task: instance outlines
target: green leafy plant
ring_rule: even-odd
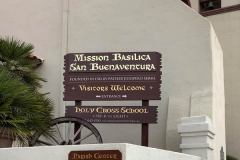
[[[31,135],[33,131],[38,131],[45,130],[47,131],[49,124],[51,120],[51,114],[52,108],[51,100],[47,99],[42,95],[37,92],[34,92],[31,88],[20,81],[16,79],[9,73],[7,71],[1,70],[0,73],[0,126],[5,127],[11,129],[13,137],[18,137],[22,142],[26,142]]]
[[[2,128],[7,128],[7,130],[11,132],[12,137],[19,139],[23,143],[27,143],[28,139],[31,137],[33,132],[38,131],[43,131],[48,132],[50,123],[52,119],[52,115],[53,105],[52,101],[43,94],[39,93],[37,89],[41,86],[41,81],[45,81],[35,73],[34,69],[38,64],[37,60],[30,58],[34,47],[30,44],[11,38],[0,38],[0,132]]]
[[[10,38],[6,37],[8,38],[0,38],[0,62],[2,67],[3,67],[15,75],[15,76],[35,89],[38,87],[41,87],[41,81],[44,81],[44,79],[38,76],[34,71],[34,70],[38,64],[38,60],[34,59],[31,58],[34,47],[33,45],[19,40],[15,40],[14,38]]]

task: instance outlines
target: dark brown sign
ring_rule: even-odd
[[[161,63],[160,60],[161,56],[159,53],[155,52],[112,52],[110,53],[75,53],[67,54],[65,57],[65,71],[68,72],[123,72],[155,72],[153,71],[159,72]]]
[[[122,160],[122,155],[120,151],[118,150],[96,150],[92,151],[71,151],[69,154],[68,160]]]
[[[114,52],[110,53],[72,53],[65,56],[64,91],[64,100],[68,101],[81,100],[159,100],[160,98],[161,70],[160,72],[161,64],[161,54],[154,52]]]
[[[92,123],[157,123],[157,106],[67,106],[66,109],[65,116],[68,117],[79,117],[84,119]]]
[[[87,83],[83,84],[75,83],[71,83],[67,85],[65,85],[65,90],[68,94],[65,95],[65,99],[75,101],[73,100],[77,100],[80,98],[83,100],[125,100],[134,99],[139,100],[143,99],[143,100],[147,99],[158,100],[160,95],[160,83],[156,83],[156,82],[152,83],[134,82],[129,83],[119,82],[113,82],[111,83]]]

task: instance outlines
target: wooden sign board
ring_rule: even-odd
[[[88,122],[95,123],[157,123],[157,106],[68,106],[66,107],[65,116],[68,117],[79,117],[88,121]]]
[[[64,101],[87,100],[161,100],[160,95],[161,73],[160,69],[161,67],[161,54],[156,52],[114,52],[110,53],[72,53],[65,56],[64,91]]]
[[[65,99],[74,101],[75,100],[90,100],[88,101],[95,100],[136,100],[147,99],[158,100],[160,96],[160,83],[156,83],[156,82],[152,83],[146,82],[148,83],[133,82],[129,83],[119,82],[118,83],[114,82],[109,82],[111,83],[83,83],[85,84],[74,83],[65,85],[65,95]]]
[[[68,156],[68,160],[122,160],[122,155],[120,151],[118,150],[95,150],[91,151],[71,151]]]

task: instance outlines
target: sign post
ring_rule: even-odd
[[[65,55],[64,60],[65,61],[64,66],[65,71],[64,76],[64,101],[76,101],[75,106],[67,106],[65,116],[69,116],[80,117],[94,123],[142,123],[142,145],[148,146],[148,123],[157,123],[157,106],[149,106],[149,100],[160,100],[161,72],[161,54],[157,52],[109,52],[107,53],[72,53]],[[117,100],[121,100],[125,101],[130,100],[142,100],[142,106],[82,106],[80,101],[114,101]]]
[[[74,133],[76,133],[81,126],[80,124],[75,123],[74,126]],[[76,100],[75,103],[75,105],[80,106],[81,106],[82,102],[80,100]],[[81,138],[81,133],[77,134],[77,135],[74,140],[82,139]],[[80,143],[80,142],[79,141],[79,143]]]
[[[147,123],[142,123],[142,128],[141,133],[142,131],[141,136],[141,145],[144,146],[148,146],[149,142],[149,124]],[[142,103],[143,106],[148,106],[149,105],[149,101],[147,100],[143,100]]]

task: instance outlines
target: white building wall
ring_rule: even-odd
[[[192,8],[198,12],[199,10],[199,0],[190,0],[191,6]]]
[[[41,74],[49,81],[44,86],[43,90],[50,92],[50,96],[55,100],[56,106],[56,116],[63,115],[64,108],[62,98],[62,68],[63,54],[66,52],[96,52],[119,51],[154,51],[161,52],[163,57],[163,70],[162,101],[151,101],[150,104],[159,106],[158,124],[154,124],[150,126],[150,146],[160,148],[167,148],[171,150],[179,151],[179,140],[180,136],[177,133],[177,126],[182,116],[188,116],[205,114],[215,120],[213,111],[218,112],[215,114],[224,114],[224,110],[215,110],[216,106],[213,96],[216,96],[213,87],[216,79],[213,76],[213,47],[211,38],[212,34],[211,25],[203,18],[198,14],[178,0],[108,0],[50,0],[27,0],[23,1],[19,0],[14,0],[10,1],[0,0],[1,4],[0,9],[0,19],[1,21],[0,30],[1,35],[13,35],[19,39],[33,43],[36,47],[36,55],[46,60],[40,70]],[[124,142],[140,144],[140,125],[106,124],[98,124],[97,126],[103,136],[104,142]],[[84,104],[127,105],[141,105],[141,101],[133,101],[129,102],[94,102],[90,103],[84,102]],[[181,100],[170,102],[172,99],[180,99]],[[224,139],[223,132],[218,133]],[[170,110],[173,111],[170,118]],[[14,13],[10,8],[14,8]],[[218,96],[223,96],[221,92]],[[173,141],[168,141],[171,137]],[[172,134],[172,137],[167,136]],[[180,97],[187,97],[186,99]]]
[[[222,0],[222,7],[227,7],[228,6],[240,4],[240,0]]]
[[[163,59],[163,71],[162,100],[153,102],[150,104],[159,105],[159,116],[158,124],[151,125],[150,130],[150,146],[161,148],[165,148],[166,125],[168,105],[168,98],[183,95],[189,96],[194,92],[207,89],[211,90],[212,82],[212,60],[210,38],[210,27],[209,23],[179,1],[171,0],[164,0],[160,1],[156,0],[114,0],[116,1],[108,0],[97,1],[93,0],[70,0],[69,9],[68,52],[83,52],[136,51],[156,51],[162,53]],[[140,125],[123,125],[119,124],[113,131],[113,125],[101,125],[100,129],[103,134],[103,139],[107,142],[120,142],[124,140],[131,143],[140,144]],[[139,102],[132,102],[131,104],[139,105]],[[111,132],[123,134],[106,134]],[[177,127],[177,123],[173,123],[174,127]],[[105,105],[113,105],[106,102]],[[173,132],[177,134],[177,129]],[[210,108],[212,103],[208,104]],[[179,117],[173,117],[174,120]],[[90,104],[96,105],[95,102]],[[118,101],[114,103],[120,104]]]
[[[218,39],[214,30],[212,26],[211,27],[211,36],[212,54],[212,58],[213,62],[212,66],[213,88],[213,116],[212,120],[214,128],[216,134],[214,139],[215,151],[215,158],[217,159],[221,159],[220,154],[221,149],[223,148],[226,157],[226,147],[222,144],[226,144],[225,123],[225,105],[224,78],[223,57],[223,52]]]
[[[18,39],[31,43],[35,46],[35,50],[33,54],[40,58],[44,59],[44,65],[42,65],[38,71],[43,75],[41,76],[49,82],[43,84],[43,88],[44,92],[50,92],[49,96],[53,99],[56,106],[56,115],[59,115],[59,108],[64,106],[60,106],[62,99],[60,98],[61,92],[60,90],[62,82],[58,80],[60,80],[62,70],[61,63],[62,59],[61,50],[61,42],[62,36],[61,32],[62,24],[62,2],[59,0],[23,0],[14,0],[8,1],[4,0],[0,0],[0,23],[1,21],[0,30],[0,36],[13,36]]]
[[[85,151],[110,150],[118,150],[122,155],[122,160],[147,160],[145,159],[157,160],[161,159],[168,160],[202,160],[199,157],[185,154],[167,151],[153,148],[147,148],[145,147],[128,144],[99,144],[95,145],[91,144],[93,145],[79,145],[57,146],[34,147],[22,148],[5,148],[0,150],[0,160],[15,160],[13,159],[22,160],[33,160],[31,159],[38,160],[68,160],[68,154],[72,151]],[[84,159],[82,158],[75,158],[78,159]],[[85,158],[88,159],[90,158]]]
[[[239,114],[240,110],[239,108],[240,100],[239,101],[240,93],[240,84],[239,86],[240,76],[239,72],[240,64],[239,60],[240,58],[239,51],[240,53],[240,29],[239,31],[240,25],[240,11],[233,11],[235,12],[230,12],[207,17],[212,23],[217,34],[223,50],[224,63],[225,85],[226,107],[226,122],[227,144],[227,154],[240,158],[239,147],[240,142],[239,135],[240,131],[238,123],[240,120]]]

